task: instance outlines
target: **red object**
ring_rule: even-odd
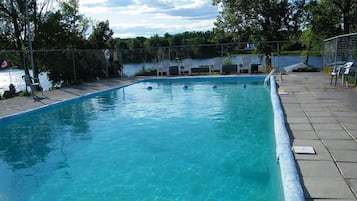
[[[5,68],[9,66],[9,62],[5,60],[1,63],[1,68]]]

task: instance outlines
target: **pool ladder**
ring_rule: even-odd
[[[264,85],[267,85],[267,81],[268,82],[270,78],[273,74],[275,71],[274,67],[266,77],[264,80]]]

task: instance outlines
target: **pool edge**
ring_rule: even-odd
[[[291,148],[290,138],[285,125],[285,118],[280,99],[277,92],[277,88],[274,75],[270,77],[271,95],[271,100],[273,108],[274,114],[274,125],[276,144],[276,153],[277,159],[279,163],[282,182],[284,194],[285,201],[305,201],[304,193],[301,185],[299,173],[298,174],[296,163]]]

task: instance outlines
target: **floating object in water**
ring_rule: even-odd
[[[152,86],[148,86],[147,89],[148,90],[152,90]]]
[[[244,83],[243,88],[247,88],[247,85],[245,84]]]
[[[218,87],[215,85],[212,87],[215,89]]]
[[[188,87],[189,86],[185,85],[184,84],[183,89],[187,90],[185,89],[188,89]]]

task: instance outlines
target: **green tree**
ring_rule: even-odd
[[[357,20],[357,0],[328,0],[329,2],[330,3],[336,7],[338,11],[337,14],[341,17],[343,26],[343,33],[347,33],[346,34],[350,33],[351,29],[351,25],[354,24],[355,20]]]
[[[0,1],[0,21],[2,26],[1,37],[3,39],[7,39],[8,43],[10,47],[21,51],[24,46],[25,22],[25,1],[23,0],[8,0],[6,1]]]
[[[36,22],[36,29],[34,33],[35,37],[34,46],[37,49],[75,49],[85,48],[86,42],[85,33],[88,28],[89,20],[79,13],[78,8],[78,0],[66,0],[64,1],[59,1],[59,9],[45,12],[39,13]],[[50,77],[52,80],[56,80],[60,78],[72,82],[74,78],[73,73],[73,53],[69,51],[57,52],[50,51],[48,52],[35,52],[37,69],[44,71],[51,71]],[[61,62],[57,62],[59,57],[61,58]],[[79,74],[78,78],[84,79]],[[84,66],[77,66],[80,68]]]
[[[63,17],[59,11],[58,11],[54,13],[46,13],[47,17],[42,20],[39,20],[37,26],[38,28],[36,34],[35,46],[39,49],[56,49],[67,48],[68,42],[69,44],[68,36],[69,34],[65,23],[63,23]]]
[[[304,50],[302,54],[305,56],[305,60],[304,63],[307,64],[311,53],[320,53],[322,49],[322,44],[321,39],[317,37],[311,29],[307,29],[305,30],[304,30],[300,37],[300,40],[301,44],[305,47],[305,52]]]
[[[306,13],[306,17],[305,21],[307,25],[307,28],[311,29],[314,35],[322,39],[331,37],[345,33],[345,34],[357,31],[357,24],[353,22],[357,21],[357,0],[311,0],[307,5],[305,9]]]
[[[69,48],[79,48],[83,46],[83,42],[85,38],[85,36],[89,28],[89,19],[87,18],[83,15],[79,13],[79,0],[63,0],[59,2],[60,8],[60,13],[62,17],[61,21],[61,27],[62,25],[68,37],[66,41],[68,41],[66,44],[68,49]]]
[[[99,22],[94,28],[93,26],[93,31],[91,35],[89,37],[89,42],[91,45],[91,47],[100,49],[109,48],[113,48],[114,46],[113,35],[113,31],[110,29],[109,22],[108,20],[104,22]]]
[[[230,37],[235,41],[252,41],[255,43],[258,53],[266,58],[266,64],[269,68],[271,65],[271,54],[276,47],[272,44],[266,42],[273,41],[288,40],[299,29],[301,18],[301,12],[299,9],[301,4],[304,4],[304,1],[292,1],[284,0],[280,1],[276,0],[258,0],[253,3],[249,0],[213,0],[214,5],[220,5],[222,9],[215,24],[218,31],[224,33]]]
[[[307,28],[311,30],[313,35],[314,35],[322,40],[322,39],[338,35],[342,33],[341,22],[341,17],[337,8],[331,4],[330,0],[322,0],[320,1],[310,1],[306,8],[306,18]]]
[[[145,39],[144,43],[143,44],[145,48],[156,47],[164,47],[169,46],[169,41],[166,39],[170,36],[166,35],[166,37],[160,37],[159,35],[155,34],[155,35],[149,38]]]

